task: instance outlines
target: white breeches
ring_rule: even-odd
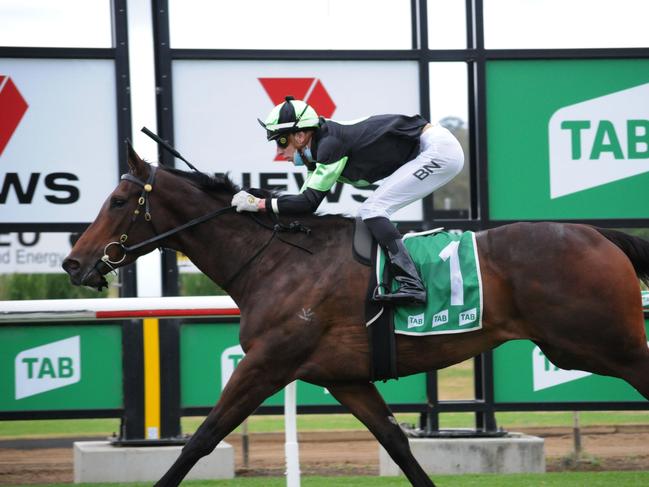
[[[420,152],[416,158],[406,163],[385,179],[359,209],[359,215],[363,220],[376,217],[384,217],[389,219],[392,214],[401,208],[428,195],[454,178],[462,169],[464,162],[464,154],[458,141],[447,129],[437,123],[425,131],[420,137]]]

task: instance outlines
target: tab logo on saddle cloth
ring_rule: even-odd
[[[421,313],[417,315],[409,315],[408,318],[408,329],[422,326],[425,324],[424,313]]]
[[[549,127],[550,195],[552,199],[575,193],[616,181],[649,172],[649,83],[633,87],[561,108],[554,113],[549,122]]]
[[[465,232],[461,234],[434,231],[417,234],[409,234],[404,237],[404,244],[408,249],[426,285],[428,302],[426,306],[409,306],[397,307],[394,311],[394,319],[395,333],[410,335],[423,335],[461,333],[476,330],[482,328],[482,284],[474,232]],[[377,278],[379,282],[383,281],[385,258],[381,252],[376,263]],[[397,285],[393,281],[391,288],[396,289]]]

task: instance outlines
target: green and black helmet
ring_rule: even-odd
[[[267,117],[265,123],[258,119],[262,127],[266,128],[268,141],[275,140],[281,136],[300,131],[306,129],[319,127],[320,121],[316,111],[307,103],[301,100],[296,100],[291,96],[286,96],[285,101],[273,108]]]

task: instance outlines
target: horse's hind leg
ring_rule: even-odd
[[[182,450],[180,456],[155,486],[178,486],[197,461],[212,452],[219,442],[248,416],[268,397],[286,385],[289,376],[279,363],[270,368],[264,354],[254,354],[250,352],[240,362],[226,386],[219,401]]]
[[[619,378],[626,381],[649,401],[649,350],[644,331],[644,321],[638,319],[622,321],[629,324],[625,327],[617,327],[618,332],[607,335],[604,339],[582,338],[581,342],[569,343],[564,338],[551,346],[544,343],[536,342],[547,357],[556,365],[565,369],[577,369]]]
[[[622,377],[634,387],[649,401],[649,352],[641,359],[637,360],[624,370]]]
[[[390,410],[372,383],[355,383],[341,385],[327,385],[330,392],[338,401],[349,409],[373,434],[404,473],[414,487],[434,487],[433,483],[413,456],[407,439]]]

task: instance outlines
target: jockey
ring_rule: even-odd
[[[234,196],[231,203],[239,211],[266,211],[281,214],[310,213],[316,210],[334,184],[338,181],[362,187],[383,179],[381,184],[360,207],[359,214],[375,238],[387,253],[399,289],[391,293],[375,296],[375,300],[397,304],[425,304],[426,290],[415,266],[401,239],[401,235],[389,219],[395,211],[428,195],[455,177],[463,167],[464,157],[460,144],[450,132],[439,124],[433,125],[420,116],[390,115],[378,115],[348,123],[341,123],[319,117],[314,109],[305,102],[287,96],[284,102],[274,107],[264,122],[258,121],[267,130],[267,139],[277,143],[277,153],[292,162],[296,166],[306,166],[309,174],[299,194],[260,199],[242,190]]]

